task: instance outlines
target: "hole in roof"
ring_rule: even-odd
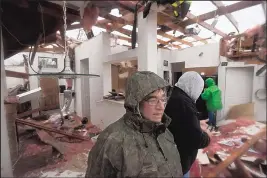
[[[190,46],[183,44],[182,44],[179,46],[183,49],[190,47]]]
[[[195,40],[195,39],[191,37],[186,37],[182,39],[188,42],[196,41]]]
[[[178,45],[183,44],[177,41],[176,41],[171,44]]]
[[[183,35],[185,34],[178,31],[175,32],[175,34],[173,34],[174,30],[170,31],[165,33],[176,37],[177,37],[181,35]]]
[[[209,1],[192,1],[190,8],[190,12],[194,15],[197,16],[213,11],[217,9],[218,8]]]
[[[261,4],[254,6],[244,9],[237,11],[232,13],[233,17],[235,18],[238,23],[238,27],[240,32],[241,33],[247,30],[248,29],[253,27],[259,24],[263,24],[267,21],[266,20],[263,9]]]
[[[157,35],[157,38],[161,40],[166,42],[169,41],[171,40],[168,38],[166,38],[160,35]]]
[[[77,21],[72,23],[70,24],[72,25],[76,25],[81,23]]]
[[[195,42],[192,42],[194,46],[198,46],[203,45],[203,43],[199,41]]]
[[[133,27],[133,26],[130,25],[126,25],[121,28],[132,31]],[[138,28],[136,28],[137,33],[138,32]]]
[[[216,28],[225,33],[228,34],[231,32],[236,32],[237,34],[237,30],[236,29],[232,24],[227,18],[225,15],[221,15],[223,16],[219,16],[218,21],[215,27]]]
[[[114,8],[116,9],[112,9],[110,13],[112,15],[117,17],[121,17],[122,15],[120,13],[118,8]]]
[[[225,7],[226,6],[235,4],[242,1],[221,1]]]
[[[166,47],[171,50],[176,50],[179,49],[174,46],[167,45]]]

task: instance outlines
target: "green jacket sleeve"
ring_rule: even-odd
[[[201,96],[203,100],[208,100],[210,97],[210,92],[208,88],[206,89],[205,89],[203,93],[202,92]]]
[[[89,154],[88,161],[88,165],[86,173],[85,178],[116,178],[118,174],[121,170],[121,160],[123,159],[121,146],[117,141],[115,138],[105,138],[107,139],[98,140],[92,149]]]

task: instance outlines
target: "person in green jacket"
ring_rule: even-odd
[[[201,95],[202,99],[206,101],[207,111],[208,109],[209,125],[210,125],[216,128],[217,128],[216,123],[215,112],[222,109],[221,91],[215,83],[215,81],[211,78],[209,78],[205,80],[205,84],[207,87]]]

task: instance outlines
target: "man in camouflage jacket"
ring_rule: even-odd
[[[164,114],[164,109],[167,101],[166,90],[169,86],[167,82],[152,72],[144,71],[134,73],[130,78],[129,76],[126,86],[126,94],[124,107],[126,108],[126,114],[120,119],[106,128],[99,136],[96,143],[89,154],[88,162],[88,166],[85,177],[100,178],[116,178],[149,177],[182,177],[182,170],[180,162],[180,157],[172,136],[172,135],[167,128],[171,120],[168,116]]]

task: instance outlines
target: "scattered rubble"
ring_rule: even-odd
[[[20,131],[19,137],[20,143],[20,158],[16,165],[16,175],[28,177],[83,177],[86,169],[87,165],[88,154],[94,143],[90,136],[95,136],[99,134],[101,130],[89,122],[84,126],[79,129],[73,129],[83,122],[78,123],[77,121],[82,120],[78,116],[74,116],[64,120],[63,128],[60,128],[59,133],[55,132],[51,132],[49,129],[57,129],[45,126],[49,128],[48,130],[43,130],[42,127],[35,128],[35,125],[42,125],[39,123],[43,123],[43,119],[38,121],[31,119],[25,119],[29,121],[34,124],[27,128],[21,122],[18,126]],[[87,137],[88,139],[81,140],[79,137]],[[61,132],[68,133],[66,134],[61,134]],[[72,137],[71,135],[76,135],[76,137]]]

